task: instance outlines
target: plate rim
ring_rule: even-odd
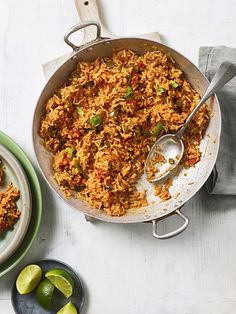
[[[27,253],[32,245],[39,230],[41,224],[42,216],[42,192],[38,176],[29,158],[18,144],[10,137],[4,132],[0,131],[0,143],[7,147],[10,152],[16,157],[22,166],[26,173],[31,188],[32,198],[32,204],[34,204],[31,217],[30,223],[24,239],[18,248],[11,257],[0,266],[0,278],[2,277],[17,266],[20,263]],[[34,229],[30,230],[33,219],[35,219],[35,223]],[[30,234],[30,238],[26,237]]]
[[[20,208],[21,214],[21,218],[20,216],[19,224],[11,242],[0,254],[0,265],[12,255],[15,254],[14,253],[20,245],[24,238],[28,229],[29,224],[31,219],[32,207],[32,199],[30,186],[25,172],[19,161],[17,159],[4,145],[0,144],[0,158],[7,161],[13,169],[19,182],[23,185],[24,191],[22,199],[23,204],[21,210]],[[7,232],[8,230],[4,230]]]

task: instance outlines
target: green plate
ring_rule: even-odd
[[[22,150],[12,139],[2,132],[0,130],[0,144],[4,146],[17,158],[24,170],[27,176],[30,185],[32,196],[32,213],[30,222],[29,227],[26,234],[24,239],[18,248],[12,256],[0,266],[0,277],[1,277],[8,272],[14,268],[23,258],[31,246],[39,229],[41,221],[42,215],[42,198],[40,185],[35,171],[30,161],[26,155]]]

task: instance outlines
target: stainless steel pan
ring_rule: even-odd
[[[210,174],[215,163],[218,151],[221,126],[221,115],[217,97],[213,97],[207,102],[211,112],[211,119],[205,136],[201,143],[202,159],[195,167],[181,172],[178,177],[174,178],[172,187],[170,189],[172,197],[170,200],[163,202],[154,196],[154,189],[152,185],[146,181],[146,177],[142,177],[138,185],[139,190],[146,189],[149,203],[149,206],[137,210],[133,210],[121,217],[112,217],[108,215],[103,211],[91,207],[88,203],[76,198],[70,198],[66,199],[53,177],[52,160],[52,155],[40,144],[41,140],[38,133],[41,119],[44,112],[44,104],[67,79],[70,74],[75,68],[78,62],[85,60],[90,62],[99,56],[106,57],[111,56],[113,50],[130,49],[141,55],[153,49],[158,49],[174,58],[179,68],[181,68],[192,85],[201,96],[208,86],[209,82],[196,66],[181,54],[169,47],[160,43],[150,40],[138,38],[106,38],[102,37],[100,24],[94,21],[75,25],[65,36],[65,41],[73,50],[71,57],[54,73],[47,83],[40,96],[36,106],[33,122],[33,142],[36,155],[41,170],[49,184],[59,196],[75,209],[87,215],[103,221],[119,223],[131,223],[152,221],[153,225],[153,234],[156,238],[165,239],[176,235],[183,231],[187,226],[189,222],[188,218],[180,212],[180,208],[192,197],[195,195],[205,182]],[[179,215],[183,220],[183,225],[175,231],[162,235],[158,235],[157,222],[162,219],[173,214]],[[91,30],[91,26],[96,28],[96,38],[88,42],[82,46],[77,46],[70,40],[70,36],[81,29]]]

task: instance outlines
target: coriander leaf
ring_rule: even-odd
[[[67,147],[67,152],[71,159],[74,157],[74,147],[69,147],[68,149]]]
[[[129,86],[128,85],[126,89],[125,96],[126,100],[131,100],[133,97],[133,89]]]
[[[100,115],[96,115],[94,116],[90,119],[90,123],[93,127],[97,127],[98,126],[102,123],[102,119]]]
[[[157,137],[161,130],[164,129],[164,125],[159,121],[154,128],[153,132],[153,136],[156,137]]]

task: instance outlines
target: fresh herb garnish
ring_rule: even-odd
[[[163,87],[159,86],[156,88],[156,91],[158,95],[162,95],[165,91],[165,89]]]
[[[133,97],[133,89],[129,86],[128,85],[126,89],[125,96],[126,100],[131,100]]]
[[[90,123],[93,127],[97,127],[98,126],[102,123],[102,119],[100,115],[96,115],[94,116],[90,119]]]
[[[71,159],[74,157],[74,147],[69,147],[68,149],[67,147],[67,152]]]
[[[79,106],[76,107],[77,114],[81,117],[85,114],[84,113],[83,109]]]
[[[153,137],[155,137],[155,139],[163,128],[164,130],[164,125],[159,121],[154,128],[153,133]]]
[[[179,86],[175,81],[171,80],[170,83],[171,86],[175,89]]]
[[[82,168],[76,159],[75,164],[75,166],[77,170],[79,173],[83,173],[83,169]]]

